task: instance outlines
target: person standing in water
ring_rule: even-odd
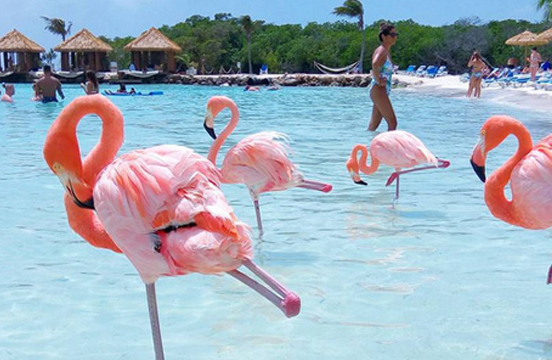
[[[36,82],[38,93],[42,95],[42,103],[54,102],[58,101],[56,97],[56,90],[63,100],[65,96],[61,88],[61,84],[59,80],[53,77],[52,77],[50,64],[43,67],[44,76]]]
[[[388,131],[396,130],[397,126],[397,121],[395,113],[389,97],[391,89],[393,69],[390,52],[391,47],[396,43],[398,35],[394,25],[381,22],[380,26],[379,39],[381,44],[374,52],[372,56],[372,79],[370,87],[370,97],[373,103],[371,118],[368,128],[369,131],[375,131],[380,125],[382,118],[385,118],[388,126]]]
[[[83,89],[87,95],[99,94],[99,85],[98,81],[94,72],[89,70],[86,74],[87,81],[86,84],[82,83],[80,85]]]

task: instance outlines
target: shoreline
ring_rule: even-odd
[[[368,87],[371,81],[371,74],[307,74],[303,73],[287,74],[227,74],[213,75],[153,74],[151,78],[134,78],[127,73],[121,78],[118,73],[103,73],[100,79],[102,83],[153,84],[194,85],[219,86],[243,86],[247,85],[258,86],[277,85],[283,87],[316,87],[320,86],[331,87]],[[482,89],[481,98],[470,98],[469,101],[487,101],[507,106],[543,112],[552,112],[552,91],[541,89],[535,89],[530,83],[518,87],[508,86],[503,88],[495,83]],[[434,78],[420,77],[399,73],[393,75],[394,91],[412,91],[442,97],[461,98],[465,99],[468,83],[460,81],[460,75],[446,75]],[[74,73],[71,77],[64,78],[62,74],[58,74],[62,83],[79,83],[85,80],[76,78]],[[31,81],[21,81],[26,83]]]
[[[481,98],[465,98],[468,86],[468,82],[460,82],[460,75],[447,75],[435,78],[430,78],[418,77],[401,74],[396,74],[392,76],[399,81],[399,83],[405,85],[404,91],[414,91],[427,94],[456,98],[464,98],[471,101],[489,101],[498,104],[524,109],[535,110],[541,112],[552,112],[552,91],[540,89],[536,89],[531,85],[526,85],[519,87],[513,87],[511,86],[502,88],[496,84],[486,87],[482,87]]]

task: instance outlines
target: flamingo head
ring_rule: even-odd
[[[207,104],[207,108],[204,123],[204,127],[207,132],[213,139],[217,138],[214,128],[214,120],[219,113],[225,108],[229,108],[237,110],[237,106],[235,104],[230,98],[223,96],[214,96],[209,99]]]
[[[74,136],[58,136],[56,137],[48,136],[45,142],[43,152],[45,160],[51,170],[58,178],[68,194],[79,207],[90,209],[94,208],[92,197],[92,190],[82,181],[83,175],[82,163],[76,137]]]
[[[351,177],[354,183],[360,185],[367,185],[367,183],[360,178],[359,171],[359,165],[357,160],[356,157],[351,157],[347,162],[346,164],[347,170]]]
[[[523,127],[522,123],[511,117],[503,115],[488,118],[481,129],[478,143],[474,147],[470,161],[474,171],[483,183],[486,181],[485,166],[487,154],[501,143],[512,131],[512,127]]]

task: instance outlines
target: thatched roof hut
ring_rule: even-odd
[[[0,50],[3,54],[3,65],[2,69],[6,71],[22,72],[26,72],[39,66],[39,54],[46,50],[15,29],[8,33],[0,39]]]
[[[144,32],[138,37],[124,47],[124,50],[131,52],[132,62],[137,70],[144,70],[149,67],[162,69],[170,72],[174,72],[176,67],[175,60],[175,54],[183,51],[179,46],[164,35],[156,28],[152,27]]]
[[[61,53],[61,66],[63,71],[76,70],[84,70],[105,71],[109,70],[109,64],[107,60],[107,53],[113,50],[110,46],[100,39],[95,36],[86,29],[83,29],[53,49]]]

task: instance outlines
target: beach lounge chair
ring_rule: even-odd
[[[420,65],[416,71],[416,76],[424,76],[427,66],[425,65]]]
[[[447,66],[443,65],[438,68],[436,76],[444,76],[448,74]]]
[[[407,76],[408,75],[414,75],[416,71],[416,66],[414,65],[409,65],[405,72]]]
[[[428,67],[427,68],[424,75],[425,77],[429,77],[433,78],[437,75],[438,67],[432,65]]]
[[[268,66],[265,64],[264,63],[261,67],[259,74],[261,75],[264,74],[268,74]]]

